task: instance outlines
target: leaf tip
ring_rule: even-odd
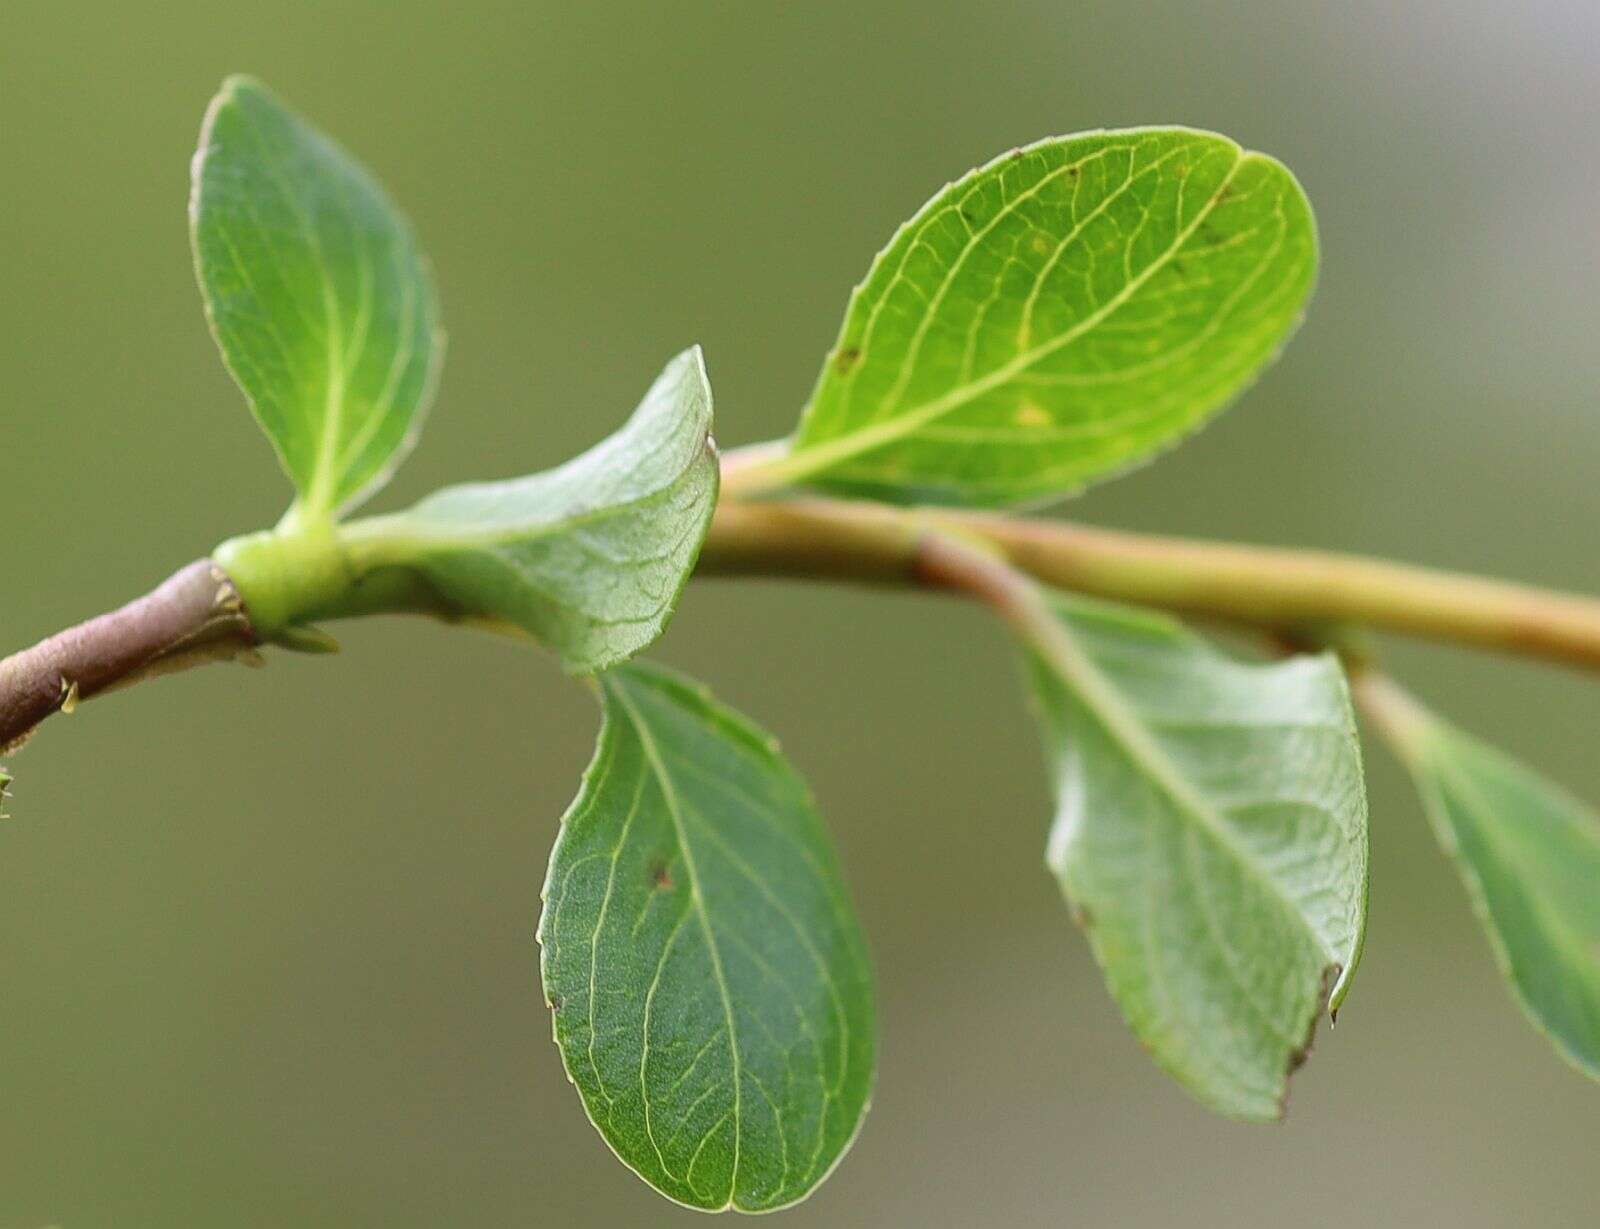
[[[200,153],[210,144],[210,133],[218,113],[227,105],[248,98],[254,98],[281,106],[272,91],[259,79],[247,73],[233,73],[224,77],[208,106],[203,120]]]
[[[248,91],[265,91],[265,87],[258,78],[250,74],[241,72],[236,72],[226,75],[220,85],[218,92],[219,96],[229,96]]]
[[[668,372],[685,367],[702,402],[698,407],[697,422],[703,421],[705,431],[709,435],[713,419],[713,397],[709,374],[703,347],[698,343],[693,343],[677,355],[668,366]]]

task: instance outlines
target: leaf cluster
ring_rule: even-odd
[[[710,382],[698,347],[671,358],[624,425],[589,451],[546,474],[446,488],[400,514],[348,519],[413,447],[444,356],[437,292],[413,230],[367,170],[256,82],[229,80],[209,110],[194,164],[191,232],[200,286],[218,347],[295,489],[277,527],[223,544],[215,554],[242,594],[258,635],[293,649],[328,648],[323,620],[401,609],[511,630],[550,649],[570,673],[593,677],[604,715],[597,748],[551,854],[539,931],[542,976],[562,1060],[591,1121],[620,1159],[670,1200],[706,1210],[766,1211],[801,1200],[836,1166],[860,1128],[872,1090],[878,1041],[868,949],[817,805],[773,738],[690,681],[633,659],[664,631],[720,499]],[[1010,152],[948,185],[894,235],[854,292],[792,438],[737,474],[721,497],[785,499],[805,489],[890,503],[1000,508],[1057,499],[1169,449],[1236,398],[1298,327],[1317,273],[1317,234],[1305,192],[1282,164],[1217,135],[1183,128],[1141,128],[1053,138]],[[1222,652],[1168,616],[1052,592],[957,541],[994,575],[1038,718],[1057,800],[1045,857],[1131,1029],[1159,1065],[1205,1105],[1237,1119],[1276,1118],[1320,1016],[1346,999],[1361,956],[1367,916],[1368,828],[1362,761],[1346,667],[1332,651],[1247,661]],[[1600,819],[1520,765],[1447,726],[1387,683],[1356,677],[1411,768],[1521,1005],[1574,1064],[1600,1075]]]

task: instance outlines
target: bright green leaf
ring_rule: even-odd
[[[514,624],[556,650],[569,672],[589,673],[619,662],[651,643],[664,629],[697,558],[716,500],[719,471],[711,438],[712,398],[700,350],[696,346],[672,359],[623,429],[556,470],[508,481],[462,485],[441,490],[405,513],[355,522],[344,530],[350,563],[359,573],[395,566],[421,575],[458,614]]]
[[[354,504],[382,484],[410,448],[431,398],[444,351],[434,287],[410,227],[377,182],[355,160],[250,78],[231,77],[209,107],[193,167],[191,236],[202,295],[221,353],[298,490],[302,514],[315,521]]]
[[[1056,777],[1057,807],[1047,857],[1133,1031],[1163,1067],[1206,1105],[1231,1116],[1262,1121],[1282,1115],[1289,1074],[1305,1059],[1321,1011],[1339,1007],[1359,959],[1365,923],[1368,855],[1366,806],[1360,753],[1344,678],[1333,656],[1302,657],[1270,665],[1235,662],[1163,616],[1056,598],[1059,632],[1029,657]]]
[[[1453,856],[1500,965],[1525,1012],[1567,1059],[1591,1076],[1600,1078],[1600,815],[1506,755],[1425,714],[1406,739],[1405,749],[1440,841]]]
[[[797,482],[890,500],[1002,505],[1056,496],[1139,463],[1198,427],[1245,387],[1282,346],[1300,319],[1316,273],[1317,245],[1310,205],[1284,166],[1218,135],[1178,128],[1142,128],[1047,140],[1004,156],[946,188],[901,229],[856,291],[787,457],[766,467],[765,482]]]
[[[872,978],[861,935],[829,841],[804,785],[767,735],[676,676],[635,664],[599,676],[605,717],[599,745],[552,853],[540,926],[543,980],[564,1062],[592,1120],[622,1161],[670,1199],[706,1210],[767,1211],[802,1200],[829,1173],[853,1140],[864,1115],[873,1079],[876,1041]]]

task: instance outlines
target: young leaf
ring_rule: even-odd
[[[1232,661],[1164,616],[1055,598],[1061,635],[1030,655],[1031,674],[1056,774],[1057,807],[1047,857],[1132,1029],[1160,1064],[1203,1103],[1230,1116],[1261,1121],[1282,1115],[1290,1075],[1306,1057],[1318,1016],[1340,1006],[1358,961],[1365,927],[1368,853],[1366,805],[1359,749],[1344,678],[1333,656],[1303,657],[1267,666]]]
[[[599,676],[605,717],[599,745],[552,853],[539,931],[543,980],[563,1061],[592,1121],[619,1157],[657,1190],[679,1203],[706,1210],[768,1211],[802,1200],[836,1165],[858,1131],[872,1086],[876,1041],[872,980],[864,944],[830,845],[804,784],[777,751],[775,742],[698,688],[658,670],[632,664]]]
[[[625,427],[556,470],[504,482],[468,484],[440,490],[405,513],[355,522],[344,531],[351,565],[360,572],[395,566],[419,573],[459,614],[514,624],[555,650],[570,673],[589,673],[619,662],[651,643],[664,629],[696,560],[715,505],[719,472],[711,438],[712,397],[700,349],[694,346],[669,362]]]
[[[224,359],[298,490],[302,514],[319,520],[358,502],[383,483],[411,446],[434,389],[444,349],[435,290],[409,225],[366,169],[255,81],[236,76],[227,81],[208,109],[194,163],[190,213],[192,246],[207,314]]]
[[[1143,128],[1050,139],[1002,157],[943,190],[897,233],[854,295],[787,457],[770,465],[767,480],[797,482],[894,501],[1003,505],[1060,495],[1138,463],[1195,429],[1250,382],[1296,327],[1314,280],[1318,251],[1312,214],[1298,183],[1280,163],[1217,135],[1180,128]]]
[[[1437,719],[1405,698],[1398,745],[1414,774],[1439,840],[1455,861],[1499,963],[1525,1013],[1567,1059],[1589,1075],[1600,1079],[1600,815],[1513,759]]]

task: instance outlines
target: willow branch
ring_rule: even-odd
[[[15,749],[46,717],[102,692],[157,674],[243,653],[255,644],[249,621],[231,581],[211,560],[199,560],[181,569],[155,590],[117,610],[70,629],[0,661],[0,750]]]
[[[950,590],[949,551],[936,546],[931,570],[927,543],[933,538],[975,541],[1021,573],[1061,589],[1236,623],[1291,641],[1323,628],[1359,626],[1600,669],[1600,599],[1344,554],[1236,545],[1112,531],[1065,522],[810,498],[763,502],[725,498],[715,513],[696,574],[853,581]],[[210,560],[191,563],[146,597],[0,661],[0,751],[14,747],[49,715],[101,692],[169,671],[248,653],[256,643],[247,612],[228,577]],[[425,608],[388,596],[373,611]]]
[[[1600,669],[1600,599],[1345,554],[1216,543],[1093,528],[1067,522],[1014,518],[994,514],[902,509],[819,498],[765,502],[728,501],[718,508],[699,565],[703,575],[770,575],[917,585],[917,543],[929,529],[958,532],[987,542],[1014,567],[1047,584],[1086,594],[1232,622],[1277,634],[1327,626],[1359,625],[1451,643]]]

